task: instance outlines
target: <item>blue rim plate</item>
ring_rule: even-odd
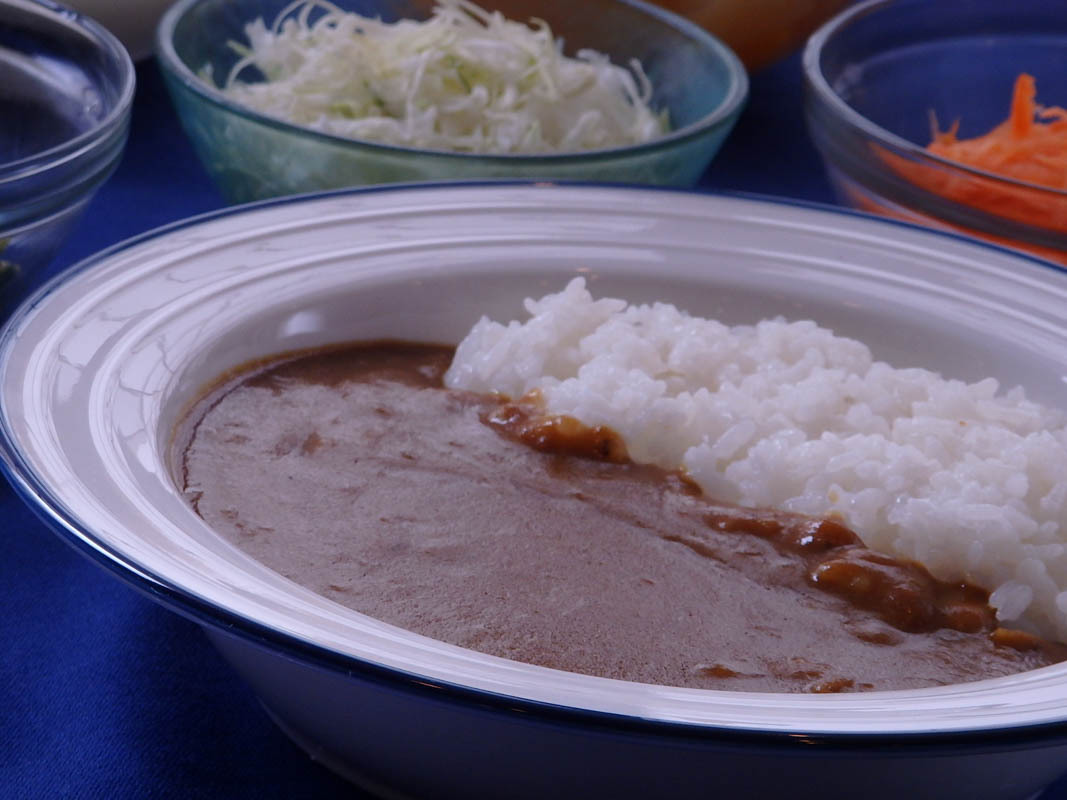
[[[1067,370],[1067,273],[1047,263],[952,235],[806,204],[635,187],[489,183],[360,189],[277,200],[209,214],[137,237],[78,264],[43,287],[18,310],[0,334],[0,465],[23,496],[68,543],[165,605],[203,624],[306,662],[408,690],[487,707],[602,726],[741,741],[921,745],[1057,742],[1067,729],[1067,664],[964,685],[912,691],[816,696],[720,692],[635,684],[545,669],[467,651],[371,620],[291,583],[222,541],[194,514],[176,486],[169,447],[174,425],[203,386],[230,367],[275,352],[361,337],[455,341],[482,314],[516,314],[523,297],[552,290],[581,273],[600,291],[640,300],[662,299],[734,322],[774,315],[811,318],[871,344],[877,356],[904,365],[927,366],[970,381],[990,374],[1049,403],[1060,397]]]

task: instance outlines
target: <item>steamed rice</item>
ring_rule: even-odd
[[[1004,393],[992,377],[969,385],[923,369],[898,369],[873,359],[867,346],[806,321],[767,320],[737,328],[690,316],[669,304],[631,305],[617,299],[594,300],[579,277],[559,293],[525,303],[531,319],[505,325],[482,318],[459,346],[445,383],[452,387],[517,396],[539,389],[550,413],[571,415],[590,425],[607,425],[623,436],[633,460],[671,468],[684,467],[710,497],[749,506],[773,507],[815,515],[839,514],[873,550],[920,562],[942,580],[965,580],[992,590],[991,602],[1003,622],[1067,641],[1067,431],[1064,414],[1029,401],[1020,387]]]

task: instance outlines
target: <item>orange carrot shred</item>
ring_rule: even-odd
[[[1018,138],[1024,138],[1031,132],[1036,108],[1036,85],[1033,77],[1023,72],[1016,79],[1011,107],[1011,133]]]
[[[947,160],[1031,185],[1023,186],[980,175],[948,170],[933,164],[924,164],[878,148],[881,157],[899,174],[928,191],[995,216],[1061,234],[1067,234],[1067,194],[1055,195],[1033,187],[1045,187],[1067,193],[1067,110],[1059,107],[1043,107],[1037,103],[1036,80],[1030,75],[1022,72],[1015,80],[1008,118],[985,134],[969,139],[958,138],[959,120],[954,121],[947,131],[940,130],[936,116],[931,112],[931,140],[926,150]],[[987,238],[1026,249],[1067,265],[1067,251],[1002,239],[989,234],[971,231]],[[891,208],[877,209],[897,216]],[[868,198],[863,205],[876,205]]]
[[[957,124],[944,134],[935,128],[928,150],[933,153],[964,164],[1019,180],[1059,189],[1067,187],[1067,112],[1058,107],[1044,108],[1036,103],[1036,82],[1031,75],[1022,72],[1015,82],[1009,118],[986,134],[970,139],[959,139],[956,134]],[[981,196],[970,198],[972,204],[982,206]]]

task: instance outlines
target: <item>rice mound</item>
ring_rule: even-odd
[[[687,470],[709,497],[748,506],[774,507],[814,515],[839,514],[873,550],[920,562],[942,580],[965,580],[989,590],[1001,621],[1067,642],[1067,431],[1064,414],[1028,401],[1021,387],[1002,393],[993,377],[969,385],[919,368],[898,369],[875,360],[862,342],[840,337],[810,321],[767,320],[737,328],[691,316],[668,304],[630,305],[619,299],[594,299],[578,277],[561,292],[525,302],[530,319],[501,324],[482,317],[459,346],[445,383],[450,387],[517,397],[538,388],[550,412],[571,415],[590,425],[608,425],[623,437],[634,461]]]

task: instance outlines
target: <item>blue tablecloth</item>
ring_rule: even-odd
[[[364,795],[310,760],[276,729],[250,692],[211,648],[197,626],[153,603],[68,547],[0,481],[0,798],[223,798],[360,797]],[[91,204],[74,237],[53,266],[53,273],[100,249],[159,225],[224,206],[181,132],[153,62],[138,64],[139,82],[128,149],[121,166]],[[734,133],[701,183],[704,188],[749,191],[832,203],[833,196],[803,125],[799,61],[795,57],[753,77],[751,100]],[[1046,795],[1046,799],[1067,797],[1067,781]]]

